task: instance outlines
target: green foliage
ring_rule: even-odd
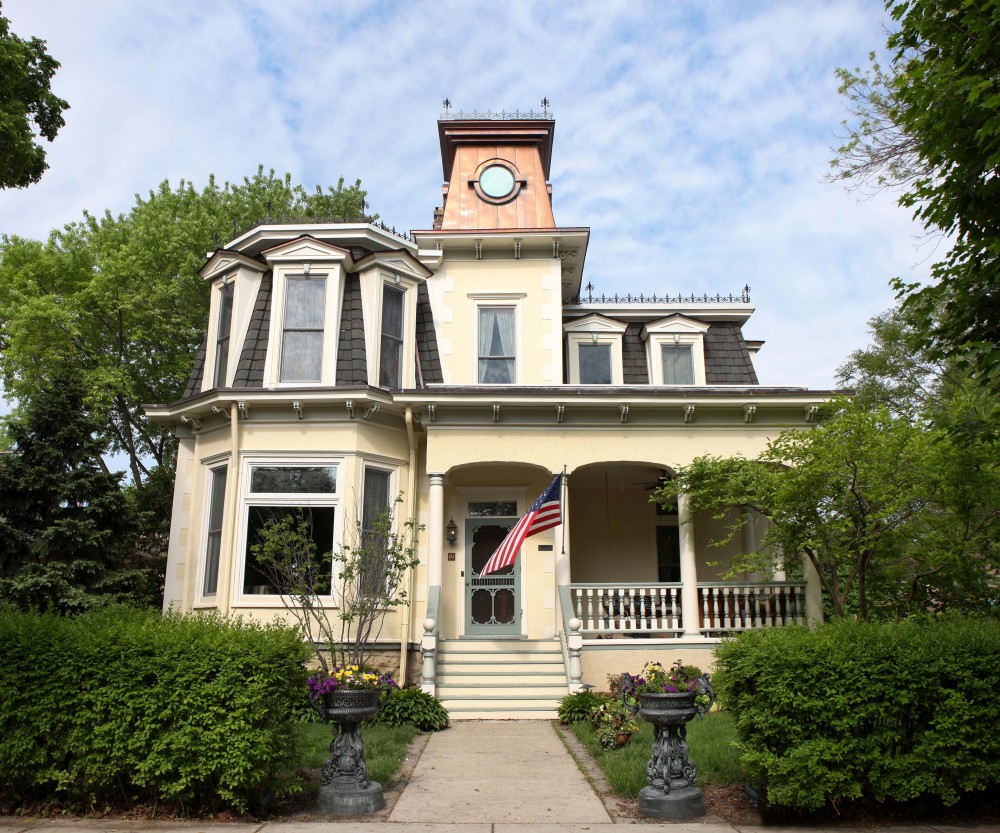
[[[558,711],[558,717],[561,723],[568,724],[583,721],[590,722],[595,710],[609,701],[608,695],[588,689],[584,689],[565,696],[560,700]]]
[[[735,558],[730,571],[769,571],[779,564],[791,575],[800,574],[799,554],[804,554],[817,570],[833,615],[902,616],[920,609],[979,606],[997,597],[996,570],[1000,529],[1000,469],[995,455],[987,453],[983,442],[956,442],[950,433],[932,429],[862,400],[838,403],[836,412],[811,431],[784,431],[758,459],[700,457],[654,493],[654,499],[668,504],[685,492],[694,511],[704,510],[730,522],[718,544],[731,542],[747,521],[747,513],[733,511],[737,506],[764,516],[770,521],[758,551]]]
[[[9,20],[0,15],[0,189],[13,187],[22,188],[39,181],[47,167],[44,150],[35,138],[40,136],[51,142],[65,123],[62,114],[70,106],[51,92],[51,79],[60,65],[45,51],[45,42],[36,38],[25,40],[10,32]]]
[[[943,0],[884,0],[892,21],[886,38],[890,64],[884,69],[873,59],[872,71],[839,71],[849,105],[848,142],[838,151],[837,178],[855,177],[882,186],[901,188],[900,204],[914,209],[914,214],[929,233],[945,235],[953,242],[946,256],[932,268],[933,285],[894,283],[898,293],[918,321],[921,343],[935,355],[953,357],[996,392],[1000,390],[1000,179],[1000,121],[997,117],[1000,100],[1000,1],[954,2]]]
[[[100,420],[85,409],[83,387],[73,365],[57,367],[36,396],[5,422],[13,450],[0,456],[0,599],[24,609],[55,610],[65,613],[82,610],[101,600],[159,605],[162,597],[162,570],[137,558],[138,520],[135,508],[120,488],[118,476],[107,473],[101,466]]]
[[[84,214],[83,220],[53,231],[45,243],[11,236],[0,237],[0,380],[7,393],[23,403],[35,396],[51,367],[71,356],[84,381],[89,407],[106,418],[101,434],[107,438],[107,452],[127,455],[134,486],[142,486],[151,465],[172,466],[173,439],[144,416],[142,403],[174,402],[182,393],[208,325],[209,287],[198,274],[207,252],[221,246],[239,230],[290,215],[310,221],[361,218],[364,192],[358,183],[310,191],[261,167],[253,177],[220,186],[212,176],[201,191],[185,180],[173,187],[166,181],[137,201],[129,213],[117,216]]]
[[[806,810],[866,797],[881,801],[908,801],[924,797],[952,804],[965,793],[1000,786],[1000,699],[995,695],[1000,684],[1000,622],[956,616],[914,618],[895,624],[840,620],[816,629],[794,628],[745,633],[722,644],[717,651],[716,685],[721,703],[734,715],[744,761],[771,803]]]
[[[417,688],[395,689],[389,698],[369,725],[385,725],[394,726],[411,725],[422,731],[439,731],[450,725],[448,712],[439,699]]]
[[[414,549],[414,535],[422,527],[409,518],[396,527],[395,510],[403,501],[399,494],[390,506],[370,517],[356,517],[339,550],[332,554],[319,553],[312,535],[311,522],[307,512],[267,519],[259,533],[259,543],[252,546],[251,551],[261,569],[279,591],[287,611],[297,621],[304,636],[314,647],[325,678],[333,672],[326,652],[332,656],[334,666],[366,668],[388,609],[410,604],[405,592],[400,589],[403,576],[418,564]],[[330,593],[331,581],[335,581],[338,626],[331,618],[329,608],[324,599]]]
[[[184,617],[112,606],[71,618],[0,611],[0,775],[0,792],[11,802],[57,801],[65,805],[89,806],[99,802],[166,803],[193,815],[224,807],[243,809],[288,766],[294,749],[290,721],[294,706],[303,699],[306,650],[295,630],[202,616]]]

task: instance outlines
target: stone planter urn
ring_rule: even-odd
[[[696,715],[703,716],[715,701],[715,694],[709,682],[709,674],[700,677],[697,691],[678,693],[638,693],[634,697],[624,692],[621,697],[627,708],[654,726],[654,738],[651,757],[647,765],[647,786],[640,791],[639,812],[646,817],[662,820],[679,821],[692,819],[705,815],[704,797],[697,785],[697,768],[689,756],[689,749],[686,740],[686,724]],[[696,706],[695,699],[700,693],[710,697],[707,705]]]
[[[341,815],[354,815],[376,812],[385,806],[381,784],[368,779],[364,747],[359,724],[376,716],[384,701],[391,693],[389,689],[376,688],[372,689],[338,690],[322,696],[322,714],[334,724],[334,735],[330,748],[330,756],[322,767],[318,803],[318,812]]]

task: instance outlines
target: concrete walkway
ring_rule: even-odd
[[[454,723],[451,729],[432,735],[389,818],[389,822],[457,823],[578,824],[611,823],[611,818],[548,721],[468,721]]]

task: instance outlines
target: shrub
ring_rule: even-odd
[[[446,709],[437,698],[417,688],[395,689],[374,719],[369,723],[396,726],[410,724],[423,731],[436,731],[449,727],[449,717]]]
[[[770,803],[807,810],[863,797],[902,802],[924,797],[952,804],[965,793],[1000,785],[1000,622],[956,616],[912,619],[898,624],[839,621],[815,629],[793,628],[745,633],[718,648],[716,685],[722,704],[734,714],[743,758]]]
[[[204,616],[161,615],[157,612],[115,607],[96,610],[73,619],[0,610],[0,776],[0,791],[9,802],[52,801],[66,804],[166,802],[194,814],[227,805],[242,811],[254,795],[269,786],[276,773],[289,765],[295,742],[288,724],[305,695],[304,661],[309,652],[295,630]]]
[[[560,700],[558,711],[558,717],[561,723],[568,725],[575,722],[592,720],[593,713],[602,705],[608,702],[608,696],[589,689],[584,689],[565,696]]]

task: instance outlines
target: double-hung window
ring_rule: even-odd
[[[326,305],[326,277],[303,276],[286,277],[279,378],[281,382],[321,382],[324,341],[324,328]]]
[[[210,492],[203,591],[204,596],[216,595],[217,590],[224,512],[225,495],[227,482],[227,467],[223,466],[210,470]]]
[[[479,328],[478,341],[478,382],[484,384],[513,384],[516,380],[515,319],[515,311],[513,307],[480,307],[478,324]]]
[[[225,387],[227,378],[232,314],[235,289],[235,283],[230,283],[222,288],[220,295],[215,350],[215,364],[214,387]]]
[[[663,379],[662,383],[666,385],[691,385],[695,384],[693,351],[692,344],[673,344],[665,343],[660,346]]]
[[[330,595],[332,588],[332,555],[335,545],[336,515],[338,500],[338,467],[333,464],[296,465],[274,464],[250,464],[246,500],[246,512],[242,591],[244,595],[270,595],[280,592],[280,581],[271,568],[259,560],[253,548],[262,542],[262,532],[269,522],[280,522],[285,518],[292,518],[297,526],[304,523],[315,548],[316,559],[309,567],[314,573],[314,584],[321,595]]]
[[[379,386],[391,388],[400,388],[402,380],[403,338],[403,319],[405,292],[392,286],[384,285],[382,299],[381,334],[379,372]]]

